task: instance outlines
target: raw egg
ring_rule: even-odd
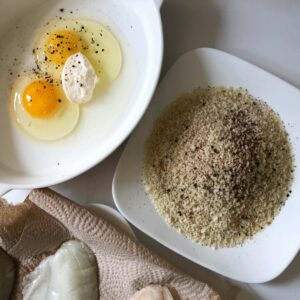
[[[88,58],[97,74],[103,82],[110,83],[117,77],[120,72],[122,65],[122,52],[118,41],[110,30],[106,26],[94,21],[82,19],[54,19],[46,24],[41,32],[38,36],[35,43],[34,53],[36,62],[41,71],[52,76],[57,79],[60,78],[63,66],[69,57],[75,53],[81,52]]]
[[[79,107],[69,102],[65,96],[60,83],[39,74],[31,73],[27,73],[17,79],[13,85],[10,98],[12,115],[20,127],[33,137],[40,140],[51,141],[59,139],[67,135],[75,128],[79,118]]]

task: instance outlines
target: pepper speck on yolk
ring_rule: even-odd
[[[23,94],[22,99],[23,106],[28,113],[33,117],[42,118],[48,118],[54,114],[57,110],[62,100],[58,97],[55,87],[50,83],[44,80],[40,80],[32,82],[25,90]]]
[[[64,64],[69,57],[75,53],[82,51],[83,46],[81,41],[79,37],[73,32],[66,30],[62,30],[51,33],[45,46],[46,53],[47,59],[60,64]]]

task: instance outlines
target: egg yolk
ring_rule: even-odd
[[[54,114],[57,110],[62,100],[58,97],[56,89],[53,84],[47,81],[43,80],[33,81],[29,86],[27,86],[23,93],[22,100],[23,106],[28,113],[33,117],[40,118],[48,118]]]
[[[66,30],[60,30],[50,34],[45,46],[46,58],[52,61],[60,64],[64,64],[69,57],[74,54],[81,51],[83,47],[80,38],[73,32]]]

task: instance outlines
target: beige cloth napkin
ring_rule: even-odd
[[[183,300],[207,299],[214,300],[220,299],[219,295],[207,285],[179,272],[167,263],[152,253],[140,244],[133,241],[126,235],[116,229],[105,221],[95,216],[80,206],[48,189],[40,189],[32,192],[23,204],[16,206],[10,206],[5,201],[0,201],[0,247],[13,258],[18,266],[17,277],[14,290],[11,299],[22,299],[22,281],[25,275],[34,270],[41,260],[54,253],[59,246],[65,241],[73,238],[84,241],[94,253],[97,259],[99,274],[99,291],[101,300],[127,300],[137,291],[151,284],[158,284],[167,286],[176,298]]]

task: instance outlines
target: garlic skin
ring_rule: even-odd
[[[95,300],[99,300],[98,273],[98,269],[96,259],[94,255],[88,247],[83,243],[75,240],[64,243],[57,251],[54,255],[50,256],[40,263],[36,269],[24,278],[23,285],[23,300],[38,300],[42,299],[53,300],[66,300],[64,299],[80,300],[84,299]]]
[[[158,285],[150,285],[136,292],[130,299],[131,300],[174,300],[174,299],[168,288]]]
[[[10,296],[14,282],[15,278],[15,267],[13,262],[11,258],[0,248],[0,300],[8,300]]]

